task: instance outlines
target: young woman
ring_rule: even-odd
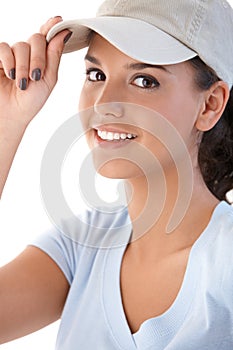
[[[0,44],[1,75],[0,80],[0,152],[1,189],[3,189],[14,155],[28,125],[46,101],[56,82],[60,58],[63,50],[67,52],[89,46],[85,58],[87,76],[80,98],[80,115],[97,170],[106,177],[124,179],[129,206],[110,211],[96,208],[85,213],[78,219],[64,220],[36,240],[18,257],[0,270],[0,342],[3,343],[34,331],[62,317],[56,349],[222,349],[229,350],[233,345],[233,267],[233,212],[225,197],[233,184],[233,130],[232,126],[233,40],[231,35],[233,28],[233,12],[227,1],[213,0],[206,1],[142,0],[106,0],[100,9],[97,18],[79,21],[62,22],[61,18],[50,19],[41,29],[41,33],[33,35],[27,43],[18,43],[11,48],[6,44]]]

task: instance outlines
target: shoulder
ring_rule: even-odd
[[[227,295],[229,291],[233,292],[233,207],[225,202],[221,202],[216,209],[212,219],[212,225],[213,229],[211,238],[211,233],[210,231],[209,249],[208,254],[208,258],[205,262],[209,262],[209,273],[212,274],[221,286],[224,290],[225,296]]]
[[[213,257],[222,261],[226,258],[230,259],[233,258],[233,207],[226,202],[223,201],[218,204],[213,213],[210,221],[208,225],[201,236],[197,245],[201,247],[206,256]]]
[[[214,303],[228,308],[232,308],[233,282],[233,208],[225,202],[220,202],[214,211],[211,219],[207,227],[197,241],[194,246],[192,263],[198,276],[198,287],[203,293],[207,299],[209,304]]]
[[[108,208],[95,208],[91,210],[87,210],[67,220],[62,220],[59,224],[59,231],[68,239],[82,246],[93,248],[107,248],[124,244],[128,242],[131,231],[131,224],[128,213],[127,208],[122,206],[110,209]]]
[[[198,239],[195,243],[193,247],[192,252],[194,254],[196,263],[198,260],[199,262],[197,266],[201,265],[202,273],[206,273],[210,277],[211,275],[214,279],[218,276],[221,280],[225,272],[233,274],[233,209],[230,205],[225,202],[220,202],[215,209],[213,213],[210,221],[206,228]]]
[[[97,251],[104,249],[123,246],[128,243],[131,233],[131,224],[126,207],[118,207],[110,211],[106,209],[101,208],[90,210],[84,210],[77,215],[59,221],[51,228],[35,239],[29,244],[38,247],[50,256],[62,270],[71,285],[72,282],[78,266],[84,256],[88,256],[91,262]]]
[[[233,207],[227,203],[225,202],[221,202],[216,209],[215,215],[213,215],[212,221],[212,225],[215,226],[216,236],[216,238],[220,245],[220,241],[224,244],[228,243],[232,248],[233,242]]]

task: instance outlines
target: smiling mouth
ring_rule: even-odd
[[[129,133],[121,133],[109,131],[103,130],[97,130],[96,129],[98,137],[104,141],[118,141],[134,139],[138,136],[137,135]]]

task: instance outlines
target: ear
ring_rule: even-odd
[[[210,89],[205,92],[204,99],[202,106],[202,108],[196,121],[196,128],[201,131],[207,131],[213,128],[220,118],[223,113],[230,95],[228,84],[222,81],[219,81],[212,85]]]

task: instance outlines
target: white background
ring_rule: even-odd
[[[0,265],[5,264],[17,255],[26,246],[27,242],[50,225],[49,219],[46,215],[41,201],[40,188],[40,163],[43,152],[49,139],[58,126],[77,112],[78,98],[84,75],[83,52],[63,55],[59,76],[59,82],[47,103],[35,120],[31,123],[19,148],[0,204]],[[38,31],[40,27],[48,18],[59,15],[66,19],[89,17],[94,16],[97,8],[102,1],[98,0],[67,0],[63,1],[57,0],[38,1],[20,0],[8,0],[1,3],[0,16],[0,41],[6,41],[12,44],[16,41],[26,40],[33,33]],[[17,350],[38,349],[50,350],[54,348],[59,321],[45,329],[23,338],[0,346],[1,350]],[[66,189],[68,196],[71,192],[75,198],[74,206],[80,207],[85,205],[68,185]],[[81,144],[78,148],[86,151],[85,145]],[[77,165],[75,165],[74,174],[77,174]],[[80,151],[73,154],[76,158]],[[106,181],[106,186],[110,185]]]

